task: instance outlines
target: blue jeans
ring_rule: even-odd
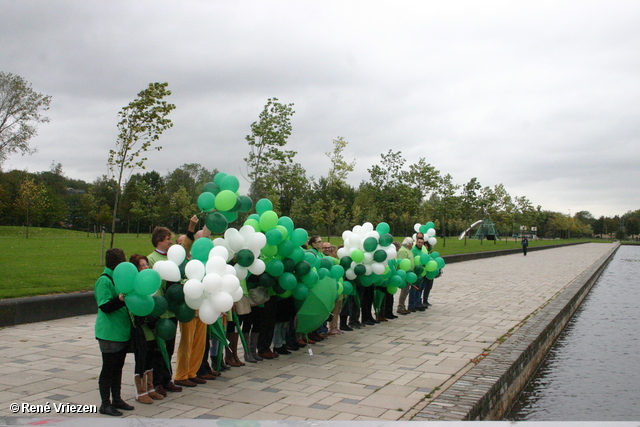
[[[421,303],[421,297],[424,286],[423,281],[419,282],[421,283],[407,284],[407,286],[411,286],[409,294],[409,298],[408,309],[420,307]],[[418,289],[414,288],[418,286]]]

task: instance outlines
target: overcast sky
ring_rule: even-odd
[[[246,175],[247,135],[269,97],[277,97],[282,103],[294,103],[293,130],[287,148],[299,152],[295,158],[312,177],[326,176],[333,139],[340,136],[349,142],[344,157],[358,162],[348,181],[354,186],[370,178],[367,169],[380,161],[380,153],[399,150],[410,164],[422,158],[461,185],[476,177],[483,187],[502,183],[512,196],[525,196],[536,206],[566,214],[588,209],[594,216],[611,216],[640,208],[640,1],[450,1],[212,1],[64,1],[0,0],[0,70],[25,77],[36,91],[51,95],[50,123],[41,125],[31,145],[39,150],[32,156],[11,155],[1,169],[49,170],[52,163],[61,163],[66,176],[91,182],[107,172],[108,150],[116,147],[117,113],[151,82],[168,82],[176,109],[169,115],[175,125],[161,137],[162,152],[150,152],[146,167],[163,175],[186,163],[198,163],[240,177]]]

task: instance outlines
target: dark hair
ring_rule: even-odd
[[[317,235],[313,235],[315,236],[310,237],[307,243],[309,245],[313,245],[313,243],[316,243],[318,239],[321,239],[321,237]]]
[[[138,254],[134,254],[130,256],[129,261],[130,262],[136,266],[138,269],[140,266],[139,264],[140,262],[142,260],[148,261],[146,262],[149,263],[148,259],[146,256]]]
[[[161,242],[172,235],[171,231],[168,228],[164,227],[157,227],[153,230],[152,235],[152,244],[154,248]]]
[[[126,261],[126,258],[123,250],[119,248],[111,248],[106,251],[105,256],[105,263],[106,267],[113,270],[119,264]]]

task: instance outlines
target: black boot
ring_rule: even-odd
[[[102,414],[112,416],[121,416],[124,414],[121,412],[112,405],[108,399],[107,401],[103,401],[99,409],[99,413]]]

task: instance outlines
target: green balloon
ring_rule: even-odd
[[[425,270],[428,272],[432,272],[439,268],[436,261],[432,260],[430,260],[425,266]]]
[[[440,256],[439,252],[435,251],[434,251],[429,254],[432,259],[436,259],[436,258],[440,257]]]
[[[396,272],[396,276],[398,276],[404,281],[406,281],[406,277],[407,273],[403,270],[397,270]]]
[[[424,266],[425,265],[431,260],[431,258],[429,254],[424,253],[420,255],[420,264]]]
[[[340,265],[333,265],[330,270],[330,276],[335,279],[338,280],[344,276],[345,272],[344,268]]]
[[[307,275],[311,271],[311,267],[309,263],[306,261],[302,261],[296,264],[295,265],[295,275],[298,277],[302,277]]]
[[[286,290],[292,290],[296,287],[297,283],[297,279],[294,274],[286,272],[279,277],[278,282],[281,287]]]
[[[295,245],[289,240],[283,240],[278,246],[278,255],[284,257],[290,257],[290,256],[293,252],[295,248]]]
[[[272,257],[276,255],[277,253],[278,248],[279,247],[268,244],[266,244],[261,250],[262,254],[268,257]]]
[[[378,245],[378,240],[374,237],[367,237],[363,243],[364,250],[367,252],[374,252]]]
[[[390,234],[384,234],[380,236],[379,243],[382,247],[386,247],[392,244],[393,242],[393,236]]]
[[[428,232],[428,229],[435,228],[435,224],[434,223],[430,221],[425,224],[427,228],[427,230]]]
[[[355,266],[354,271],[354,272],[357,276],[361,276],[365,275],[366,271],[366,267],[363,264],[359,264]]]
[[[411,268],[411,261],[408,259],[404,259],[400,262],[399,269],[405,272],[409,271]]]
[[[381,222],[376,226],[376,230],[381,236],[390,232],[390,226],[385,222]]]
[[[213,242],[208,238],[201,238],[196,240],[193,244],[191,249],[191,253],[192,259],[196,259],[206,264],[208,260],[209,253],[213,246]]]
[[[205,223],[208,229],[214,234],[222,234],[227,229],[228,225],[228,221],[224,215],[220,212],[211,212],[207,214],[205,219]]]
[[[242,196],[239,196],[241,204],[240,205],[239,212],[244,212],[242,213],[248,212],[250,211],[253,205],[251,198],[245,195],[240,195]]]
[[[404,286],[404,282],[402,278],[398,275],[393,275],[389,280],[389,286],[391,286],[399,288],[403,288]]]
[[[344,281],[343,284],[343,294],[346,295],[352,295],[354,291],[354,288],[351,282],[347,281]]]
[[[381,249],[375,251],[373,257],[374,261],[378,262],[382,262],[386,260],[388,255],[386,251]]]
[[[276,246],[283,242],[284,237],[282,233],[279,229],[275,228],[271,228],[273,229],[270,229],[265,232],[265,236],[268,244],[275,246]]]
[[[235,221],[237,219],[238,215],[238,213],[237,212],[229,211],[221,211],[220,214],[226,218],[227,223],[231,223]],[[222,234],[222,233],[223,232],[219,233]]]
[[[283,216],[278,219],[278,225],[284,226],[289,234],[294,230],[294,223],[292,219],[287,216]]]
[[[217,184],[213,182],[209,182],[203,186],[202,192],[209,192],[215,195],[219,194],[220,188]]]
[[[414,269],[414,273],[418,276],[419,276],[423,275],[424,271],[424,266],[420,265],[416,265]]]
[[[439,269],[440,269],[444,268],[445,264],[445,262],[443,258],[441,257],[439,257],[435,259],[435,261],[437,264]]]
[[[128,294],[132,292],[134,288],[135,277],[136,278],[138,274],[138,270],[136,266],[129,262],[122,262],[116,266],[113,273],[113,281],[114,279],[116,293]]]
[[[311,252],[310,250],[306,250],[304,255],[304,259],[310,264],[312,268],[317,267],[318,261],[318,259],[314,252]]]
[[[239,179],[232,175],[226,175],[221,181],[220,189],[224,190],[228,190],[234,192],[238,191],[239,187]]]
[[[130,312],[136,316],[146,316],[152,313],[155,305],[154,300],[151,296],[147,295],[141,295],[137,293],[133,292],[126,296],[125,297],[125,303]]]
[[[267,263],[266,266],[266,272],[270,275],[274,277],[278,277],[284,273],[284,265],[282,261],[277,259],[273,259]]]
[[[175,338],[177,328],[175,323],[171,320],[167,318],[159,319],[156,325],[156,333],[158,337],[166,341]]]
[[[388,293],[393,295],[394,294],[397,292],[398,288],[399,287],[391,286],[387,286],[386,288]]]
[[[360,249],[356,249],[351,252],[351,257],[354,262],[359,263],[363,262],[364,258],[364,254]]]
[[[167,310],[168,306],[166,299],[162,296],[157,295],[153,295],[152,297],[154,301],[154,308],[150,316],[159,317],[164,314]]]
[[[218,172],[214,177],[212,181],[220,187],[221,187],[222,181],[227,175],[226,173],[222,172]]]
[[[221,190],[218,194],[215,199],[215,208],[221,211],[227,211],[231,209],[235,206],[236,202],[236,197],[235,193],[229,190]]]
[[[294,273],[296,268],[296,263],[293,259],[289,258],[284,258],[283,257],[282,262],[284,266],[284,270],[285,272]]]
[[[301,228],[295,228],[290,234],[290,239],[294,245],[299,246],[306,244],[309,238],[307,231]]]
[[[416,282],[418,279],[417,275],[413,272],[408,272],[407,275],[407,279],[406,277],[407,282],[412,284]]]
[[[252,219],[257,221],[259,222],[260,217],[261,216],[256,213],[249,215],[248,219]]]
[[[236,253],[236,262],[240,265],[244,267],[248,267],[254,263],[255,257],[254,253],[251,250],[247,249],[242,249]]]
[[[213,193],[209,192],[204,192],[199,195],[197,202],[197,206],[202,212],[206,212],[212,210],[215,206],[215,201],[216,197]]]
[[[267,211],[260,215],[260,225],[263,231],[266,231],[274,228],[277,226],[278,216],[274,211],[270,210],[271,211]]]
[[[283,237],[283,240],[287,239],[289,235],[289,232],[286,227],[283,226],[278,224],[278,225],[274,228],[280,231]]]
[[[165,294],[165,298],[166,298],[169,305],[170,306],[176,307],[185,303],[183,288],[181,284],[176,283],[170,286],[169,286]]]
[[[272,211],[273,209],[273,205],[271,201],[268,199],[264,198],[259,200],[256,204],[256,210],[257,214],[261,216],[264,213],[268,211]]]
[[[175,315],[178,321],[185,323],[190,322],[195,316],[195,310],[189,307],[184,303],[180,305],[179,305],[176,311],[175,310]]]
[[[252,218],[248,218],[244,223],[244,225],[248,225],[252,227],[253,227],[256,232],[261,232],[262,230],[261,228],[258,220]]]
[[[340,258],[340,264],[346,271],[349,267],[350,269],[351,264],[353,261],[351,257],[347,256]]]
[[[146,269],[139,272],[134,282],[134,291],[141,295],[150,295],[156,292],[159,288],[161,284],[161,278],[158,272],[152,269]]]
[[[320,259],[320,267],[329,270],[335,265],[332,258],[328,257],[324,257]]]
[[[363,276],[359,276],[358,279],[359,280],[361,285],[365,287],[367,287],[371,286],[373,282],[373,278],[369,275],[361,275]]]
[[[277,284],[277,281],[275,277],[268,273],[262,273],[259,278],[259,282],[260,286],[262,286],[266,288],[270,288]]]
[[[323,267],[317,269],[319,280],[321,280],[328,276],[330,277],[330,271],[327,269]]]
[[[421,225],[419,228],[420,233],[425,234],[428,230],[427,226],[425,225]]]
[[[309,293],[309,289],[308,286],[303,283],[297,283],[296,287],[293,290],[292,294],[293,298],[297,299],[298,300],[302,300],[306,299]]]
[[[313,270],[312,269],[309,273],[301,278],[303,283],[310,287],[310,288],[317,284],[319,280],[319,276],[317,272]]]
[[[305,259],[305,251],[299,246],[295,246],[291,253],[290,258],[293,259],[296,263],[301,261]]]
[[[426,276],[429,279],[433,279],[439,274],[440,270],[438,269],[431,271],[427,271]]]

